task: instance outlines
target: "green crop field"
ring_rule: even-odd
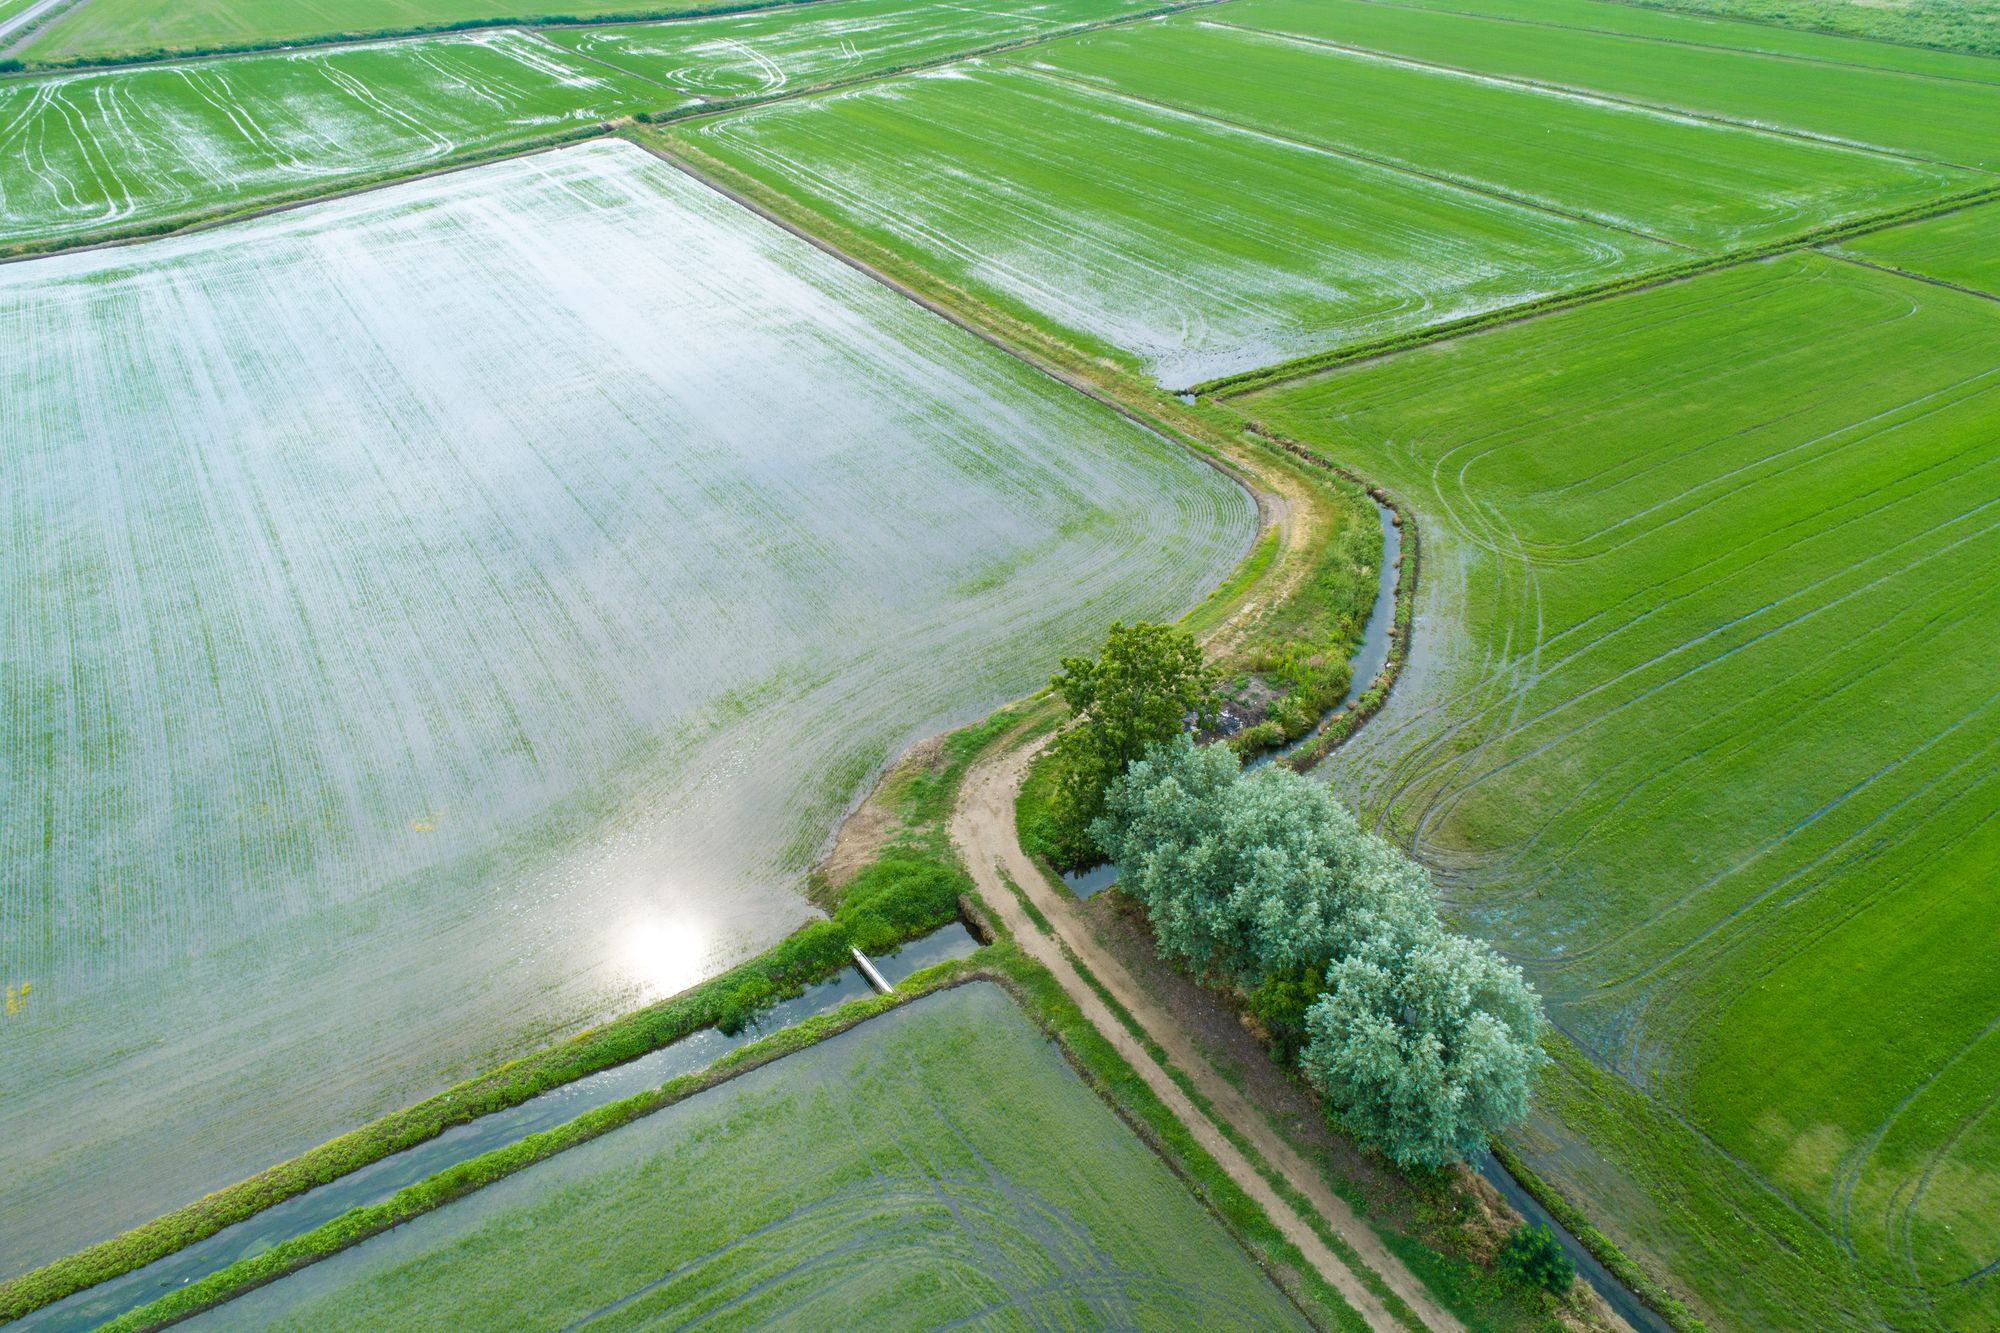
[[[1088,353],[1140,368],[1169,386],[1189,383],[1673,263],[1687,253],[1666,244],[987,58],[878,84],[738,112],[664,130],[670,142],[794,198],[875,243],[914,256],[933,273],[1065,338]]]
[[[1985,170],[2000,170],[2000,84],[1957,75],[1932,77],[1905,70],[1795,58],[1624,34],[1550,26],[1360,0],[1234,0],[1216,19],[1256,29],[1287,32],[1451,68],[1625,98],[1639,102]],[[1968,58],[1901,50],[1899,65],[1933,60],[1956,69]],[[1859,48],[1871,44],[1844,39],[1820,38]]]
[[[1572,1060],[1545,1091],[1558,1116],[1525,1142],[1535,1165],[1596,1204],[1604,1228],[1658,1257],[1732,1327],[1991,1328],[2000,1311],[2000,1137],[2000,971],[1992,967],[1992,887],[2000,859],[2000,698],[1990,666],[2000,645],[2000,302],[1821,256],[1792,254],[1410,352],[1241,400],[1250,414],[1397,489],[1418,509],[1425,544],[1415,656],[1387,709],[1328,765],[1333,781],[1440,868],[1456,911],[1530,967],[1562,1028],[1602,1070]]]
[[[414,171],[671,103],[676,95],[653,84],[572,56],[522,33],[500,32],[0,81],[0,253],[23,246],[82,240],[305,193],[325,193],[384,173]]]
[[[1728,5],[1782,5],[1801,17],[1812,8],[1850,5],[1854,0],[1394,0],[1398,5],[1504,19],[1546,27],[1579,29],[1651,38],[1677,43],[1761,52],[1814,61],[1903,70],[1910,73],[2000,83],[2000,63],[1971,55],[1868,40],[1770,22],[1750,22],[1693,12]],[[1971,16],[1992,0],[1917,0],[1906,6],[1874,5],[1883,17],[1914,16],[1919,4]]]
[[[680,22],[549,29],[543,35],[558,45],[659,81],[688,94],[717,99],[769,95],[934,60],[995,45],[1024,40],[1150,8],[1161,0],[981,0],[977,3],[928,4],[902,0],[824,0],[801,10],[792,8]]]
[[[1887,5],[1875,0],[1661,0],[1673,8],[1873,38],[1885,42],[1907,43],[2000,56],[2000,7],[1987,0],[1909,0]]]
[[[692,983],[800,924],[804,872],[877,765],[910,743],[1037,687],[1059,656],[1098,641],[1108,620],[1170,617],[1200,599],[1250,544],[1250,498],[1221,474],[705,189],[630,143],[611,141],[526,157],[173,239],[0,266],[0,419],[19,425],[0,454],[0,866],[0,973],[9,988],[0,1150],[0,1274],[8,1275],[178,1205],[558,1033]]]
[[[1793,235],[1817,225],[1894,211],[1983,181],[1977,175],[1604,101],[1594,101],[1346,52],[1319,44],[1225,26],[1230,6],[1179,19],[1114,28],[1024,51],[1018,58],[1036,68],[1468,185],[1515,200],[1704,250],[1721,250]]]
[[[754,6],[759,0],[556,0],[540,5],[508,0],[273,0],[77,0],[39,28],[12,53],[31,60],[55,62],[125,56],[158,51],[182,53],[424,29],[456,24],[528,21],[545,17],[591,18],[612,15],[692,14],[723,8],[738,9]]]
[[[976,983],[927,998],[579,1147],[191,1322],[190,1329],[654,1328],[898,1328],[979,1327],[1261,1330],[1308,1328],[1297,1311],[1154,1154],[1094,1095],[997,985]]]
[[[2000,205],[1988,204],[1912,224],[1864,235],[1840,245],[1838,252],[1911,273],[1963,286],[2000,299]]]

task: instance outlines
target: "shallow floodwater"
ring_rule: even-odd
[[[1214,471],[700,187],[630,144],[607,142],[511,161],[180,238],[0,268],[0,418],[16,426],[0,459],[0,973],[16,997],[0,1026],[0,1277],[174,1208],[514,1053],[693,983],[764,947],[812,914],[798,888],[840,814],[900,748],[1031,689],[1114,619],[1171,618],[1227,572],[1254,530],[1248,497]]]
[[[707,1028],[637,1059],[550,1090],[520,1104],[480,1118],[267,1209],[174,1254],[29,1314],[12,1326],[21,1333],[82,1333],[171,1291],[312,1230],[351,1209],[385,1202],[401,1190],[445,1169],[569,1121],[587,1111],[660,1086],[673,1078],[706,1068],[723,1055],[768,1034],[872,993],[858,968],[851,968],[761,1012],[754,1023],[735,1035]],[[955,922],[872,962],[892,986],[933,965],[970,955],[979,944],[962,922]]]
[[[1266,1330],[1307,1328],[1295,1308],[1169,1169],[1088,1086],[998,985],[979,981],[923,998],[564,1152],[196,1318],[189,1329],[682,1328],[1026,1327]]]

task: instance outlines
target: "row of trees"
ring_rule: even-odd
[[[1428,872],[1401,851],[1363,828],[1327,789],[1275,764],[1246,774],[1229,746],[1196,744],[1189,733],[1213,702],[1197,644],[1167,626],[1114,626],[1101,659],[1066,659],[1054,683],[1076,717],[1055,748],[1060,815],[1085,825],[1088,845],[1119,866],[1119,883],[1147,912],[1160,952],[1207,980],[1245,993],[1278,1050],[1320,1092],[1335,1124],[1405,1167],[1435,1167],[1469,1156],[1496,1130],[1525,1116],[1532,1078],[1541,1064],[1539,999],[1518,970],[1481,943],[1444,928]]]

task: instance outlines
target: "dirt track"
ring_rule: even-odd
[[[1462,1333],[1462,1324],[1434,1300],[1420,1282],[1326,1183],[1193,1048],[1171,1016],[1161,1011],[1118,962],[1100,949],[1073,913],[1072,904],[1053,891],[1019,845],[1015,820],[1016,793],[1036,746],[1010,750],[983,761],[966,774],[951,822],[951,835],[984,901],[998,914],[1023,948],[1048,969],[1096,1028],[1117,1049],[1200,1144],[1261,1207],[1292,1244],[1375,1330],[1401,1327],[1355,1273],[1270,1185],[1240,1150],[1211,1123],[1078,973],[1067,953],[1079,959],[1216,1110],[1293,1189],[1306,1196],[1325,1222],[1429,1328],[1440,1333]],[[1061,943],[1036,928],[1000,876],[1003,869],[1051,923]]]

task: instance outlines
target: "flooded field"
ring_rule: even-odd
[[[496,31],[419,41],[387,42],[0,81],[0,254],[12,247],[84,240],[356,185],[384,173],[430,170],[472,153],[489,152],[685,100],[651,83],[570,54],[523,33]]]
[[[944,1327],[1305,1329],[1299,1313],[1167,1168],[1085,1084],[997,985],[978,983],[934,995],[567,1152],[191,1322],[189,1329],[513,1327]]]
[[[0,268],[0,412],[32,428],[0,461],[0,777],[8,883],[0,955],[10,1001],[0,1025],[0,1273],[13,1273],[180,1204],[530,1044],[684,986],[771,942],[809,914],[796,888],[841,810],[900,747],[1033,687],[1114,617],[1169,616],[1198,598],[1248,546],[1252,507],[1221,475],[731,205],[627,143],[544,154],[174,240]]]

